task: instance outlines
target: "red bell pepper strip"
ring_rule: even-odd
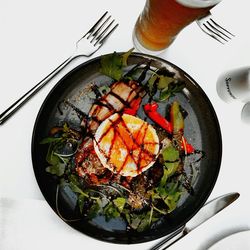
[[[170,123],[167,119],[157,112],[158,106],[159,105],[156,102],[150,103],[144,105],[144,111],[150,119],[167,131],[170,134],[179,132],[183,134],[184,126],[184,120],[180,111],[178,102],[174,102],[171,107],[170,115],[171,117],[171,121]],[[186,139],[182,136],[182,139],[180,143],[181,149],[185,151],[188,155],[194,152],[194,149],[192,145],[188,143]]]
[[[159,105],[155,102],[151,103],[149,103],[144,105],[144,111],[150,119],[167,131],[167,132],[171,134],[173,132],[173,128],[172,125],[167,119],[157,112],[158,106]]]
[[[128,108],[124,108],[124,113],[127,114],[132,115],[136,115],[138,110],[139,110],[142,99],[140,97],[136,99],[135,99],[130,103],[130,107]]]
[[[182,138],[181,149],[185,151],[187,154],[190,154],[194,153],[195,150],[192,145],[187,142],[187,141],[183,136]]]

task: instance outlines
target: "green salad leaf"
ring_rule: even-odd
[[[113,200],[114,204],[117,208],[119,212],[122,212],[126,202],[126,199],[123,197],[119,197]]]
[[[123,73],[123,67],[127,66],[127,60],[130,54],[132,53],[133,49],[131,49],[125,53],[121,54],[119,54],[115,52],[111,54],[102,56],[101,59],[101,73],[114,79],[115,80],[119,81],[122,77]]]
[[[176,81],[178,80],[170,82],[166,88],[161,89],[160,94],[159,101],[165,101],[169,99],[170,97],[175,96],[175,94],[179,92],[185,87],[185,83],[181,81]]]
[[[177,202],[178,202],[181,195],[181,188],[179,183],[177,181],[176,183],[172,182],[173,183],[168,183],[168,185],[166,185],[166,192],[167,194],[165,198],[164,197],[164,201],[167,205],[169,209],[169,212],[173,211],[177,206]]]
[[[57,164],[49,166],[46,168],[46,172],[59,176],[59,177],[63,175],[65,170],[65,163],[62,163],[58,162]]]
[[[104,211],[103,209],[105,216],[106,220],[108,221],[113,218],[116,218],[120,216],[120,212],[119,212],[117,207],[115,206],[114,205],[112,202],[110,202],[104,207]]]
[[[88,212],[88,218],[91,219],[95,218],[102,210],[101,203],[100,199],[97,199],[97,201],[96,199],[90,208]]]
[[[169,146],[163,149],[162,153],[164,161],[167,162],[165,161],[173,162],[177,161],[179,158],[179,151],[176,149],[170,144]]]
[[[185,87],[185,82],[179,80],[175,78],[174,79],[174,75],[170,75],[168,71],[165,69],[164,69],[154,72],[148,80],[147,84],[149,93],[150,96],[154,96],[156,93],[158,89],[159,93],[159,98],[157,98],[157,101],[165,101],[179,92]]]

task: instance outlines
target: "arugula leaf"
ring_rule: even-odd
[[[118,210],[114,205],[112,202],[109,202],[105,207],[103,211],[104,211],[105,217],[107,221],[108,221],[113,218],[116,218],[120,216],[120,212]]]
[[[73,182],[69,182],[69,185],[72,191],[81,195],[86,196],[84,197],[88,197],[90,196],[86,193],[74,183]]]
[[[173,79],[175,78],[171,77],[160,75],[159,78],[158,85],[157,83],[157,88],[160,90],[164,89],[168,89],[168,85],[175,80]]]
[[[164,163],[165,167],[164,168],[164,173],[160,183],[162,184],[160,185],[164,185],[164,183],[166,183],[168,178],[174,174],[178,168],[180,160],[179,159],[179,151],[176,149],[171,145],[167,146],[169,147],[164,148],[162,152],[163,158],[165,162]]]
[[[131,228],[136,229],[137,229],[142,219],[140,215],[133,215],[131,219],[131,225],[130,223]]]
[[[109,55],[105,55],[101,57],[101,73],[110,77],[118,81],[122,78],[123,72],[123,67],[127,66],[127,60],[133,49],[132,49],[127,52],[121,55],[115,52]]]
[[[65,163],[57,163],[57,164],[49,166],[46,168],[46,172],[59,176],[59,177],[63,175],[65,170]]]
[[[41,144],[47,144],[51,143],[58,142],[62,139],[61,138],[55,137],[47,137],[43,139],[42,140],[40,143]]]
[[[123,208],[123,215],[125,215],[126,220],[129,225],[131,224],[131,213],[130,215],[131,211],[130,210],[125,208],[124,210]]]
[[[56,165],[60,163],[60,158],[56,155],[54,154],[53,145],[54,144],[50,144],[47,152],[46,159],[47,162],[52,165]]]
[[[168,184],[166,188],[166,192],[168,193],[167,197],[164,200],[164,201],[167,205],[169,209],[169,212],[173,211],[177,206],[177,204],[179,200],[181,195],[181,191],[179,183],[177,182],[175,183],[173,182]]]
[[[153,206],[150,211],[144,212],[139,214],[126,212],[126,218],[129,217],[127,220],[131,228],[137,231],[137,232],[141,232],[144,231],[149,228],[152,223],[153,222],[157,221],[159,218],[153,214],[154,211]]]
[[[81,213],[83,213],[83,208],[84,204],[87,199],[87,197],[85,195],[81,194],[78,196],[78,204],[80,212]]]
[[[120,213],[121,211],[122,213],[125,203],[126,203],[126,199],[123,197],[119,197],[115,199],[114,198],[113,202],[115,206],[116,206]]]
[[[150,96],[154,96],[156,94],[157,90],[157,84],[156,86],[158,78],[157,74],[153,74],[149,79],[148,82],[148,86],[149,94]]]
[[[147,83],[149,94],[152,98],[157,92],[158,89],[159,93],[159,97],[158,101],[164,101],[175,95],[176,93],[181,91],[184,87],[185,83],[174,78],[174,73],[173,75],[168,72],[167,71],[168,75],[164,70],[157,70],[159,71],[153,73],[149,79]]]
[[[179,156],[179,150],[175,149],[173,145],[169,145],[169,146],[163,149],[162,153],[164,161],[163,175],[158,186],[155,190],[160,196],[160,197],[168,207],[167,212],[170,212],[174,210],[181,195],[181,191],[178,179],[177,180],[172,178],[172,179],[168,178],[170,177],[176,172],[179,166],[180,162]],[[153,208],[159,212],[161,212],[158,208]],[[154,198],[154,195],[150,197]],[[158,199],[157,195],[156,198]]]
[[[101,61],[101,73],[110,77],[118,81],[121,78],[122,74],[122,59],[115,51],[113,54],[102,56]]]
[[[176,149],[171,145],[169,145],[169,146],[163,149],[162,153],[164,161],[166,161],[173,162],[178,160],[179,158],[179,151]]]
[[[87,215],[89,219],[93,219],[94,218],[100,213],[102,209],[99,201],[97,199],[92,205],[89,210],[88,213],[88,215]]]
[[[145,215],[143,219],[141,221],[137,228],[138,233],[139,232],[142,232],[149,228],[151,223],[152,218],[151,211],[148,211]]]
[[[173,81],[168,84],[168,86],[160,91],[159,101],[164,101],[175,95],[175,94],[179,92],[185,87],[185,83],[181,81],[175,80],[177,81]]]
[[[131,54],[134,49],[135,48],[131,48],[130,50],[121,55],[122,57],[122,65],[126,67],[127,66],[127,62],[128,58]]]
[[[167,173],[168,177],[172,176],[177,170],[179,166],[179,161],[175,162],[165,162],[165,166],[167,167]]]

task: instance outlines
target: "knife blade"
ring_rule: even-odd
[[[237,200],[240,195],[239,193],[235,192],[231,193],[229,193],[218,197],[206,203],[186,224],[178,229],[173,233],[168,236],[163,240],[153,247],[151,250],[162,250],[166,249],[181,239],[190,232],[212,217],[232,203],[236,200]]]

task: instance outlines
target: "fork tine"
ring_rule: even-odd
[[[84,36],[82,38],[86,37],[89,33],[92,33],[103,19],[107,14],[108,12],[107,10],[96,23],[91,27],[89,31],[88,30],[86,34],[84,34]]]
[[[212,26],[212,28],[205,24],[203,24],[210,33],[209,32],[210,36],[211,36],[215,39],[223,44],[225,44],[219,39],[221,39],[226,42],[228,41],[219,33],[217,32],[216,31]]]
[[[213,32],[209,30],[205,23],[197,22],[202,31],[214,39],[223,44],[224,44],[221,40],[216,37]]]
[[[99,42],[99,44],[103,44],[106,40],[113,32],[118,26],[120,24],[116,24],[104,37],[100,40],[99,38],[99,40],[95,42],[94,46],[98,44]],[[108,26],[106,29],[107,31]]]
[[[213,21],[213,24],[228,34],[234,37],[236,36],[221,26],[217,23],[211,18],[212,19],[210,19],[212,23]]]
[[[114,23],[115,20],[113,19],[110,23],[101,33],[102,34],[100,34],[96,37],[93,38],[91,42],[95,40],[97,41],[95,42],[98,42],[108,30],[110,26]]]
[[[94,37],[91,41],[92,43],[92,41],[98,34],[102,29],[104,26],[108,21],[111,17],[111,14],[100,26],[93,34],[90,34],[88,38],[92,35]]]
[[[224,32],[219,29],[219,27],[217,27],[214,23],[212,19],[209,19],[211,20],[207,22],[207,23],[215,33],[218,33],[216,34],[222,38],[225,37],[226,39],[225,39],[227,42],[227,39],[230,39],[232,38],[230,37]]]
[[[198,19],[196,22],[198,25],[202,30],[204,32],[211,37],[223,44],[224,44],[233,38],[235,35],[230,32],[221,26],[216,22],[213,20],[211,12],[206,12],[208,13],[204,16]]]

